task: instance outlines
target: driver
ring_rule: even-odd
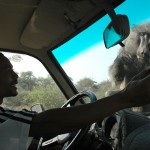
[[[134,78],[127,86],[126,88],[119,92],[111,96],[106,97],[102,99],[92,103],[78,106],[62,108],[51,109],[38,114],[26,110],[18,111],[9,110],[2,107],[0,107],[0,149],[5,150],[23,150],[27,149],[30,144],[32,137],[49,137],[49,136],[53,137],[59,134],[73,131],[85,127],[90,124],[97,121],[101,120],[115,112],[125,108],[144,105],[150,103],[150,68],[135,76]],[[16,85],[18,82],[18,75],[13,71],[13,67],[8,58],[7,58],[0,52],[0,104],[2,104],[5,97],[15,96],[18,95]]]

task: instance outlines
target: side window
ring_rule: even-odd
[[[19,75],[17,89],[18,87],[18,95],[15,97],[9,97],[4,99],[4,103],[3,104],[4,106],[15,110],[19,110],[24,108],[30,110],[30,109],[34,104],[39,103],[43,105],[45,109],[55,108],[57,107],[61,107],[63,103],[64,103],[66,99],[60,90],[55,82],[41,63],[36,59],[30,56],[21,54],[3,52],[4,55],[9,59],[13,66],[14,70],[18,75],[18,77]]]

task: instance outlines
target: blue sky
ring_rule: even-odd
[[[95,23],[83,32],[78,35],[65,44],[60,47],[54,51],[54,55],[59,59],[59,61],[62,65],[62,66],[67,73],[75,82],[79,80],[81,78],[87,77],[91,77],[92,78],[98,82],[105,80],[107,80],[108,76],[108,68],[116,57],[119,47],[118,45],[109,49],[105,49],[103,41],[103,32],[106,27],[111,20],[110,19],[108,15],[107,15]],[[150,4],[150,0],[142,0],[144,1],[136,0],[126,0],[126,1],[116,8],[115,10],[117,14],[125,14],[128,16],[130,24],[131,27],[135,25],[146,21],[150,21],[150,8],[149,10]],[[91,57],[93,55],[92,52],[95,53],[95,56]],[[100,69],[99,69],[98,68],[93,66],[97,66],[98,65]],[[102,70],[101,72],[96,71],[98,70]],[[107,55],[107,59],[106,61],[106,57]]]
[[[149,19],[150,17],[150,0],[126,0],[124,3],[117,8],[116,9],[117,12],[123,13],[127,15],[130,21],[130,26],[132,26],[139,23]]]
[[[64,63],[69,57],[73,57],[74,55],[75,54],[80,53],[92,46],[97,44],[103,41],[103,37],[102,37],[104,29],[105,29],[110,20],[109,16],[108,15],[98,21],[89,28],[84,31],[68,42],[57,49],[56,50],[58,51],[54,51],[54,53],[58,58],[60,63]],[[128,17],[130,21],[130,26],[132,26],[141,22],[149,19],[149,15],[150,11],[149,10],[150,4],[150,0],[143,0],[141,4],[141,1],[139,0],[126,0],[126,1],[116,8],[115,10],[117,14],[126,14]],[[82,41],[82,45],[81,43]],[[64,57],[61,57],[62,56]]]

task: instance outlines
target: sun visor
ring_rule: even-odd
[[[109,1],[103,0],[99,1],[95,0],[90,1],[80,0],[76,1],[66,0],[42,0],[37,8],[34,12],[32,16],[24,30],[20,38],[20,40],[21,44],[27,47],[35,49],[49,49],[56,46],[65,40],[70,38],[71,37],[72,37],[87,27],[95,21],[104,15],[105,15],[104,7],[103,6]],[[117,1],[113,0],[111,0],[115,2]]]
[[[44,0],[38,5],[40,6],[36,9],[27,25],[23,32],[23,33],[21,36],[20,41],[22,45],[35,49],[42,49],[49,46],[51,42],[52,42],[57,39],[68,30],[68,26],[66,20],[65,20],[63,15],[63,11],[61,8],[61,4],[56,2],[52,0]]]
[[[81,21],[81,18],[84,18],[85,15],[87,15],[87,12],[91,12],[95,8],[94,7],[91,3],[86,1],[80,2],[72,2],[60,0],[59,1],[49,0],[43,0],[39,5],[39,6],[34,12],[32,16],[24,30],[21,36],[20,41],[22,45],[35,49],[51,48],[61,42],[67,37],[73,33],[76,29],[76,25],[78,22],[78,27],[82,26],[85,22],[85,20]]]

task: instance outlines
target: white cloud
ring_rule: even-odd
[[[29,71],[32,71],[34,75],[34,76],[39,77],[47,77],[48,73],[47,71],[40,61],[39,61],[33,57],[26,55],[20,54],[16,54],[18,55],[19,55],[23,58],[20,62],[16,62],[12,61],[11,62],[15,71],[18,73]],[[16,55],[13,53],[5,53],[3,54],[7,57],[12,57],[12,55]]]
[[[109,79],[108,74],[108,67],[111,65],[115,58],[117,54],[118,50],[120,46],[116,46],[110,49],[106,49],[103,43],[101,43],[92,47],[86,51],[65,63],[63,65],[63,69],[67,72],[68,76],[72,78],[74,82],[76,82],[85,77],[89,77],[96,81],[97,82],[101,82],[101,81]]]

